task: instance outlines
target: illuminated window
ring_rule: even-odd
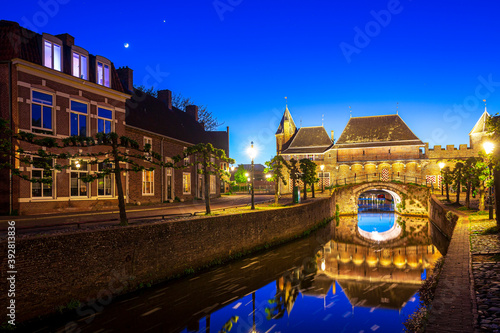
[[[142,190],[142,194],[145,195],[154,195],[154,169],[153,171],[143,170],[143,179],[142,184],[143,182]]]
[[[44,40],[44,66],[59,71],[61,71],[61,46],[50,41]]]
[[[145,154],[147,160],[151,160],[152,142],[152,138],[146,137],[144,137],[144,150],[146,151]],[[147,149],[148,151],[145,150]]]
[[[87,57],[76,52],[72,52],[72,72],[73,76],[83,79],[87,80],[88,77],[87,72],[88,74]]]
[[[80,102],[75,101],[71,101],[70,124],[70,136],[87,136],[87,121],[88,105]]]
[[[40,158],[33,158],[33,162],[31,170],[31,179],[38,179],[47,178],[51,177],[54,183],[53,160],[48,161],[44,159]],[[53,198],[53,183],[51,184],[44,183],[38,182],[33,182],[31,186],[31,192],[33,198]]]
[[[183,173],[183,194],[190,194],[191,192],[191,174],[189,173]]]
[[[185,166],[189,164],[190,162],[190,156],[186,156],[184,159],[184,164]],[[184,147],[184,151],[188,148]]]
[[[98,179],[98,196],[112,196],[112,192],[114,187],[114,175],[112,172],[108,174],[106,174],[101,178]],[[102,162],[98,164],[98,171],[101,172],[109,170],[112,170],[114,164]]]
[[[53,96],[48,94],[43,93],[36,91],[32,91],[31,116],[31,124],[33,132],[43,133],[48,134],[53,134]]]
[[[74,197],[88,197],[89,193],[88,192],[89,184],[80,179],[88,175],[88,166],[87,162],[75,160],[71,161],[71,165],[70,172],[71,170],[70,183],[70,195]]]
[[[98,124],[98,132],[107,134],[111,132],[112,132],[112,127],[113,113],[111,110],[105,109],[99,107],[98,110],[98,116],[97,120]]]
[[[107,63],[97,62],[97,83],[101,85],[103,85],[107,87],[110,87],[110,67]]]
[[[214,175],[210,175],[210,192],[211,194],[215,194],[216,192],[216,176]]]

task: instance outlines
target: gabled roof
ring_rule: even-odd
[[[293,130],[290,131],[292,132],[296,131],[296,127],[290,112],[289,111],[288,107],[286,107],[285,111],[281,120],[277,131],[276,134],[280,134],[284,133],[285,129],[285,121],[289,121],[290,126],[292,126]]]
[[[229,155],[229,143],[228,132],[224,131],[205,131],[203,125],[197,121],[189,114],[175,107],[170,110],[162,101],[139,90],[135,89],[134,96],[138,96],[138,102],[134,101],[126,104],[126,124],[138,128],[175,139],[193,144],[202,143],[211,143],[217,148],[225,150],[226,154]]]
[[[490,116],[486,109],[485,110],[473,128],[469,134],[469,135],[483,133],[487,131],[487,121]]]
[[[299,129],[296,134],[292,137],[288,146],[284,149],[283,154],[293,154],[316,153],[322,153],[328,149],[332,144],[331,140],[323,126],[317,126],[315,127],[304,127]]]
[[[381,116],[354,117],[349,120],[345,128],[334,147],[339,148],[348,148],[371,147],[397,145],[424,145],[422,141],[413,133],[399,115],[383,115]]]

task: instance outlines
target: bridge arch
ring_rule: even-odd
[[[358,210],[358,200],[361,194],[367,191],[374,190],[384,191],[391,194],[395,201],[394,207],[396,212],[402,215],[407,215],[428,216],[428,204],[430,196],[430,192],[428,188],[414,185],[389,182],[376,181],[359,184],[348,185],[337,189],[335,193],[335,201],[339,206],[340,214],[351,215],[357,214]]]

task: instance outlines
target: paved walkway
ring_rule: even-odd
[[[101,224],[116,224],[119,214],[118,210],[105,210],[101,211],[89,211],[65,213],[52,213],[35,215],[19,216],[0,216],[0,236],[6,232],[8,225],[8,221],[12,220],[16,221],[16,226],[19,232],[23,230],[30,230],[33,228],[43,228],[39,230],[51,230],[55,228],[65,228],[69,225],[76,227],[76,223],[85,223],[86,225]],[[205,203],[201,200],[187,202],[145,206],[127,206],[127,216],[132,219],[135,218],[143,218],[151,216],[156,216],[164,214],[187,214],[197,212],[201,212],[205,210]],[[224,196],[215,199],[211,199],[211,205],[212,209],[220,209],[242,205],[246,205],[250,203],[250,195],[232,195],[230,196]],[[258,203],[274,199],[274,195],[255,195],[255,202]],[[292,201],[288,196],[284,196],[279,203],[287,203]]]
[[[460,218],[453,234],[448,250],[435,295],[426,332],[474,332],[474,326],[476,307],[474,303],[474,297],[471,266],[471,259],[469,239],[469,221],[463,214],[459,214]]]

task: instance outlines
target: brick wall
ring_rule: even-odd
[[[454,213],[450,219],[447,218],[448,211],[444,205],[433,195],[430,199],[429,210],[429,218],[440,230],[442,232],[450,239],[451,239],[455,227],[458,220],[458,216]]]
[[[233,254],[280,240],[284,240],[301,233],[333,214],[335,205],[332,197],[289,208],[234,215],[196,219],[187,221],[171,222],[132,226],[103,230],[21,238],[16,241],[16,262],[17,276],[16,287],[20,292],[16,294],[17,322],[53,312],[57,306],[65,305],[73,299],[84,301],[102,296],[102,291],[109,292],[109,285],[115,280],[117,274],[123,276],[132,290],[142,283],[158,282],[173,275],[184,272],[185,269],[202,267],[215,259],[226,258]],[[7,294],[3,292],[0,296],[0,305],[6,308]],[[1,253],[6,253],[6,242],[2,241],[0,245]],[[0,280],[6,282],[6,273],[4,269],[0,273]],[[1,265],[5,268],[7,258],[3,255]]]

